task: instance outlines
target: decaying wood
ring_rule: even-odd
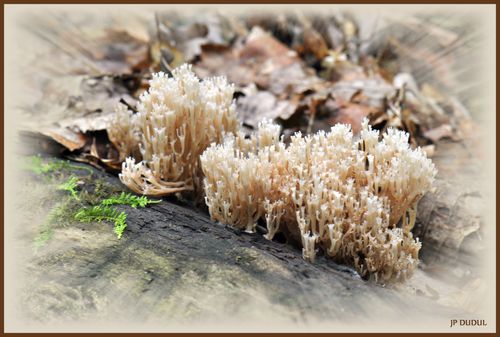
[[[417,236],[421,238],[423,245],[421,256],[425,262],[432,264],[452,261],[462,263],[464,262],[464,254],[471,254],[476,257],[486,248],[480,239],[484,234],[484,229],[482,225],[484,213],[484,198],[481,187],[481,177],[482,173],[481,163],[485,161],[478,156],[479,150],[476,145],[473,149],[470,142],[459,142],[443,141],[438,144],[436,154],[433,159],[439,170],[438,176],[434,186],[434,191],[425,195],[419,204],[417,224],[414,231]]]
[[[52,240],[29,257],[23,272],[27,277],[22,298],[23,311],[33,320],[49,323],[70,319],[84,320],[96,318],[115,321],[117,315],[132,322],[161,321],[165,326],[181,322],[201,322],[231,319],[242,322],[261,320],[298,324],[356,322],[373,319],[383,314],[385,318],[399,315],[410,316],[417,306],[423,312],[446,315],[458,310],[435,304],[430,296],[385,287],[361,280],[355,271],[320,256],[314,265],[304,261],[300,249],[286,244],[265,240],[261,234],[248,234],[211,221],[206,213],[181,204],[173,199],[143,209],[126,208],[128,227],[122,239],[118,240],[113,236],[111,224],[75,223],[56,229]],[[117,190],[123,189],[117,178],[94,169],[94,179],[103,179],[115,185]]]

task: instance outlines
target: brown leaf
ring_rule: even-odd
[[[93,161],[96,164],[106,169],[117,170],[121,168],[121,163],[118,152],[108,139],[107,134],[104,137],[103,133],[95,133],[92,140],[92,144],[90,148],[90,154],[84,154],[80,157]],[[95,162],[91,157],[96,158]]]
[[[203,16],[194,15],[196,16],[179,17],[167,12],[157,14],[157,32],[152,36],[156,41],[154,45],[155,51],[155,63],[158,63],[159,57],[158,38],[162,48],[168,49],[173,55],[173,60],[167,62],[174,67],[186,62],[192,63],[202,52],[203,46],[211,45],[214,46],[228,46],[237,34],[238,28],[235,23],[228,18],[220,15],[209,13]]]
[[[275,95],[267,91],[259,91],[248,96],[241,97],[237,102],[237,111],[240,118],[246,124],[256,128],[259,122],[263,119],[273,119],[280,118],[286,121],[296,110],[299,102],[292,100],[278,100]]]
[[[453,131],[452,127],[448,124],[444,124],[436,128],[425,131],[423,135],[435,143],[439,141],[441,139],[445,137],[452,137],[453,135]]]
[[[146,69],[150,63],[148,41],[142,40],[130,34],[124,30],[109,30],[105,36],[100,39],[96,40],[97,48],[92,48],[92,55],[94,60],[105,73],[114,73],[121,74],[130,73],[134,70]]]
[[[61,127],[71,128],[75,128],[79,130],[83,133],[90,131],[95,131],[104,130],[109,127],[111,121],[115,111],[109,111],[109,109],[107,113],[96,112],[88,114],[84,117],[76,118],[67,118],[58,122]]]
[[[368,116],[376,110],[371,107],[365,105],[349,103],[344,106],[340,107],[335,115],[329,119],[329,124],[334,125],[338,123],[349,124],[352,126],[352,130],[356,135],[361,129],[361,123],[364,118]]]
[[[240,86],[245,86],[254,82],[260,89],[267,89],[270,84],[270,77],[274,72],[288,67],[295,63],[301,63],[296,52],[292,50],[258,27],[254,27],[246,39],[244,43],[236,43],[232,48],[217,46],[203,46],[202,51],[201,60],[194,68],[197,74],[201,77],[205,77],[217,75],[222,75],[227,76],[230,81]]]
[[[83,134],[79,132],[76,132],[70,129],[54,126],[49,128],[44,128],[40,130],[21,130],[20,132],[22,137],[26,142],[27,144],[31,143],[35,140],[41,148],[37,149],[42,151],[53,152],[55,148],[51,142],[55,142],[64,148],[70,151],[78,150],[84,147],[87,141],[87,137]],[[57,152],[62,152],[62,149],[58,149]]]
[[[245,59],[262,60],[268,63],[267,67],[282,68],[291,65],[299,60],[296,53],[280,42],[271,35],[258,27],[254,27],[250,32],[246,39],[246,42],[243,47],[239,51],[238,55],[240,59]],[[267,69],[265,70],[269,71],[271,70]]]
[[[281,97],[286,97],[295,94],[301,94],[308,91],[325,91],[325,88],[328,84],[313,74],[307,73],[303,66],[299,63],[294,63],[289,66],[281,69],[276,70],[270,74],[268,87],[271,92]]]
[[[41,133],[53,139],[70,150],[73,151],[81,148],[85,145],[86,141],[86,137],[81,133],[72,131],[66,128],[56,128],[49,130],[45,131],[41,131]]]
[[[70,159],[79,162],[86,163],[100,169],[104,169],[113,173],[117,173],[120,171],[121,165],[118,152],[109,140],[106,131],[98,131],[94,132],[92,131],[85,134],[87,140],[84,147],[82,147],[79,151],[70,153],[65,153],[65,156]]]
[[[380,77],[377,76],[367,78],[350,80],[345,80],[335,83],[331,90],[331,94],[335,99],[347,102],[353,101],[381,110],[385,110],[385,102],[387,97],[394,94],[395,88]]]
[[[321,74],[321,77],[335,82],[340,81],[344,81],[363,80],[367,78],[367,76],[363,68],[358,65],[353,63],[347,59],[347,55],[343,52],[333,51],[329,51],[327,56],[322,60],[322,66],[324,69]]]
[[[321,60],[328,55],[328,46],[323,38],[315,29],[311,28],[306,28],[303,33],[304,45],[305,52],[312,53],[319,62]]]

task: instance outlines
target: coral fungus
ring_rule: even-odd
[[[204,175],[206,200],[212,219],[252,232],[260,218],[265,219],[268,232],[265,237],[271,240],[277,232],[282,232],[289,238],[302,243],[304,258],[313,262],[318,250],[340,262],[353,265],[362,276],[373,277],[379,281],[404,279],[410,275],[418,262],[419,241],[414,239],[411,230],[415,222],[416,206],[423,194],[430,189],[436,172],[434,165],[420,148],[414,150],[409,147],[407,133],[390,128],[379,142],[379,132],[371,129],[365,118],[359,138],[355,138],[349,126],[341,124],[335,125],[330,131],[304,137],[299,132],[291,138],[291,142],[287,147],[279,138],[279,127],[268,122],[260,123],[257,133],[248,140],[239,135],[228,135],[221,144],[213,144],[200,156]]]
[[[391,128],[380,137],[379,132],[371,128],[365,118],[359,137],[355,136],[348,125],[337,124],[328,132],[321,131],[313,135],[303,136],[299,133],[292,136],[288,146],[280,138],[280,127],[268,121],[261,122],[256,133],[248,138],[240,132],[233,99],[234,87],[221,77],[200,81],[187,64],[173,70],[173,78],[161,73],[153,75],[149,90],[141,95],[136,114],[123,106],[119,107],[112,127],[108,130],[110,137],[120,153],[122,164],[121,181],[136,193],[159,196],[194,189],[197,195],[205,195],[205,200],[213,219],[253,233],[258,220],[266,221],[267,227],[266,238],[271,240],[279,231],[290,240],[302,243],[303,257],[312,262],[319,251],[342,263],[353,265],[361,275],[381,281],[404,279],[409,276],[417,264],[420,242],[413,238],[411,230],[415,223],[417,202],[431,187],[436,171],[435,167],[420,148],[410,149],[408,142],[408,134]]]
[[[225,133],[235,132],[239,127],[234,108],[233,95],[234,87],[228,84],[225,78],[217,77],[201,81],[193,72],[190,65],[186,64],[174,69],[172,78],[161,72],[153,75],[149,90],[142,94],[135,114],[122,105],[118,107],[113,124],[108,130],[111,139],[118,149],[123,162],[120,180],[133,191],[140,194],[159,196],[189,190],[201,190],[201,171],[199,161],[199,156],[211,142],[220,142]]]

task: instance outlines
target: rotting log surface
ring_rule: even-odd
[[[419,203],[417,223],[414,232],[423,241],[423,247],[420,256],[427,264],[443,263],[448,264],[452,261],[462,267],[466,264],[477,264],[477,256],[484,255],[484,245],[481,241],[481,237],[485,235],[483,214],[485,210],[484,201],[485,201],[481,185],[485,183],[482,168],[485,160],[480,158],[481,149],[478,144],[471,141],[454,142],[450,141],[442,141],[437,145],[438,150],[433,160],[438,170],[437,178],[434,184],[434,191],[427,193]]]
[[[417,312],[452,317],[463,310],[441,306],[425,296],[418,296],[404,288],[385,287],[361,280],[353,270],[320,256],[315,264],[304,261],[298,248],[264,239],[261,234],[248,234],[211,221],[207,214],[170,199],[143,209],[126,208],[128,226],[121,240],[117,240],[112,232],[112,225],[104,223],[75,223],[56,229],[53,238],[40,250],[28,258],[24,271],[27,277],[22,298],[23,311],[32,320],[45,322],[98,319],[112,322],[119,320],[143,322],[160,321],[165,325],[195,322],[233,318],[237,322],[292,322],[304,324],[320,321],[331,323],[370,320],[376,317],[398,317],[409,320]],[[104,179],[122,189],[118,179],[100,171],[94,170],[95,179]]]

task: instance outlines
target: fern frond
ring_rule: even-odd
[[[121,238],[123,233],[127,226],[126,221],[127,216],[125,212],[121,212],[114,208],[104,205],[98,205],[90,208],[81,208],[75,215],[75,219],[81,222],[94,222],[109,221],[114,223],[114,230],[118,238]]]
[[[74,176],[71,176],[67,181],[59,186],[58,189],[63,190],[69,191],[71,194],[71,196],[77,200],[79,200],[78,193],[76,190],[76,188],[78,184],[78,178]]]
[[[153,200],[149,199],[145,196],[138,197],[129,193],[122,192],[119,197],[113,197],[102,200],[101,203],[103,205],[108,205],[120,204],[129,205],[134,208],[141,207],[145,207],[150,204],[153,204],[161,202],[161,200]]]
[[[121,212],[115,220],[114,225],[114,231],[118,238],[119,239],[121,238],[123,233],[127,226],[126,220],[127,216],[126,213],[122,212]]]
[[[81,208],[75,215],[75,219],[81,222],[90,222],[95,221],[99,222],[105,220],[113,220],[119,216],[120,212],[116,209],[106,206],[97,205],[89,208]]]

